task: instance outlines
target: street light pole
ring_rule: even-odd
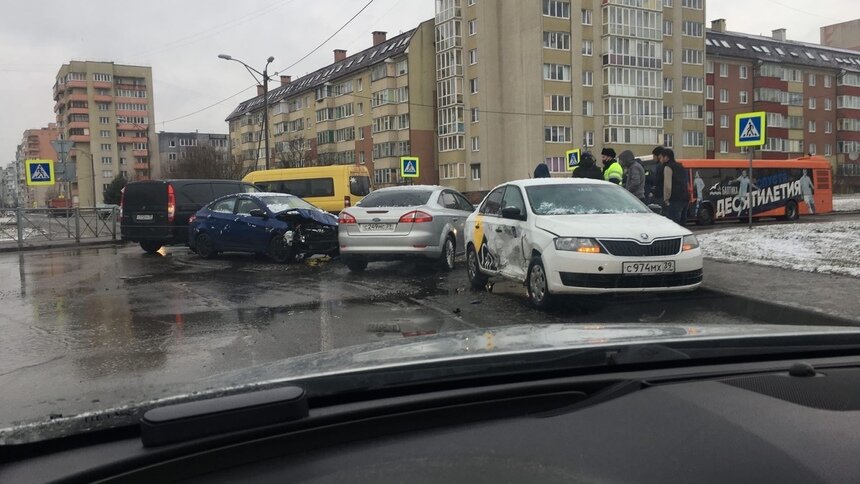
[[[244,62],[226,54],[220,54],[218,57],[225,60],[238,62],[244,66],[252,76],[256,82],[258,82],[254,72],[262,77],[263,95],[263,103],[264,117],[263,132],[265,147],[265,170],[271,169],[270,168],[269,126],[268,103],[268,85],[269,77],[267,68],[274,60],[273,56],[268,57],[263,72],[258,71]]]

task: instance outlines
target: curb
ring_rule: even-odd
[[[89,248],[100,246],[116,246],[125,245],[126,242],[118,239],[116,240],[108,240],[79,242],[67,242],[34,246],[24,246],[19,248],[17,245],[6,247],[0,247],[0,253],[23,252],[28,252],[46,250],[76,248],[86,247]]]

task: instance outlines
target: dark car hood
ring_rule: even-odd
[[[848,338],[860,335],[860,328],[822,326],[750,325],[676,325],[635,323],[631,324],[568,324],[524,325],[454,332],[360,345],[289,358],[276,362],[220,374],[198,381],[187,393],[46,421],[21,424],[14,427],[0,429],[0,445],[20,444],[123,425],[134,425],[146,410],[166,405],[251,391],[308,379],[355,375],[359,372],[406,369],[413,365],[441,363],[451,368],[499,356],[537,354],[544,352],[621,347],[627,345],[661,345],[691,341],[716,341],[742,338],[751,340],[784,337],[811,337],[815,335],[831,335]],[[409,372],[398,372],[409,377]],[[212,389],[200,391],[200,387]]]
[[[325,211],[299,208],[295,208],[279,212],[274,215],[278,218],[285,217],[295,214],[299,215],[307,219],[310,219],[324,225],[337,226],[337,217]]]

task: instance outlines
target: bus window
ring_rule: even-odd
[[[317,178],[313,179],[308,179],[286,180],[278,182],[264,182],[258,183],[261,187],[265,186],[267,190],[283,193],[291,194],[302,198],[325,197],[334,196],[334,183],[332,178]]]
[[[351,175],[349,179],[350,183],[350,194],[357,196],[365,196],[369,194],[371,190],[371,184],[369,176],[365,176]]]

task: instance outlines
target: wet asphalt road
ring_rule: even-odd
[[[0,254],[0,390],[3,394],[0,427],[26,420],[46,419],[51,415],[68,415],[200,389],[194,382],[219,374],[286,358],[352,345],[429,334],[515,324],[649,322],[689,324],[778,322],[783,318],[769,310],[704,291],[677,295],[604,298],[601,303],[566,303],[546,314],[528,307],[523,286],[500,281],[490,291],[471,291],[463,265],[450,274],[416,263],[375,263],[364,273],[352,274],[337,261],[313,260],[291,265],[278,265],[258,256],[231,254],[206,262],[182,247],[165,248],[160,255],[146,255],[136,246],[73,249]]]

